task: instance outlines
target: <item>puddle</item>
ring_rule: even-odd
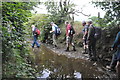
[[[64,55],[59,55],[56,53],[55,53],[49,49],[44,46],[40,46],[42,47],[40,49],[42,50],[35,49],[33,52],[35,56],[35,60],[34,60],[36,64],[38,67],[38,72],[39,72],[42,74],[37,77],[40,78],[68,78],[77,79],[75,78],[82,80],[84,78],[99,78],[97,79],[104,78],[109,78],[109,75],[107,74],[98,67],[101,67],[96,64],[96,63],[81,59],[77,58],[76,59],[74,58],[70,58],[69,56],[69,58]]]
[[[40,76],[36,78],[44,78],[45,78],[49,77],[50,73],[50,71],[46,69],[44,71],[43,69],[42,76],[40,77]]]

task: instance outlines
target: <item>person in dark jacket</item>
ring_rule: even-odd
[[[96,61],[97,60],[96,55],[96,40],[94,36],[95,34],[95,29],[92,23],[92,21],[88,21],[89,28],[87,37],[88,49],[89,56],[90,60],[92,60]]]
[[[36,44],[38,49],[40,46],[40,45],[37,41],[38,36],[36,32],[35,33],[36,28],[33,24],[31,27],[32,27],[33,36],[33,40],[34,39],[32,44],[32,48],[34,48],[35,43]]]
[[[85,54],[87,53],[88,44],[87,43],[87,38],[88,30],[89,26],[85,24],[87,23],[84,21],[82,22],[82,26],[84,26],[83,33],[83,38],[84,42],[83,43],[85,52],[84,50],[83,54]]]
[[[112,60],[110,66],[108,66],[106,67],[112,70],[114,70],[116,66],[116,70],[118,74],[119,79],[120,77],[120,31],[119,31],[113,44],[111,50],[117,49],[116,53],[114,54],[113,55]]]

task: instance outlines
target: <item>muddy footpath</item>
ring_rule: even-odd
[[[52,78],[65,79],[69,79],[74,80],[78,79],[82,80],[86,80],[91,78],[93,80],[95,79],[100,80],[112,80],[116,78],[116,76],[115,72],[111,72],[106,69],[99,61],[89,61],[88,58],[88,54],[82,54],[83,48],[81,48],[77,47],[76,50],[78,51],[71,51],[72,49],[71,47],[69,52],[65,52],[64,49],[65,51],[65,45],[63,46],[59,46],[58,48],[54,48],[53,45],[42,43],[41,44],[40,48],[33,48],[35,49],[29,48],[31,49],[31,53],[32,55],[30,56],[34,56],[34,60],[33,60],[35,64],[36,67],[37,65],[38,70],[41,75],[38,75],[37,78],[43,78],[48,79],[46,78],[51,79]]]

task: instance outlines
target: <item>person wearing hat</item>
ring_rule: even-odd
[[[98,60],[97,59],[96,56],[96,40],[94,36],[95,34],[95,29],[92,23],[92,21],[88,21],[88,26],[89,26],[87,38],[88,48],[89,58],[94,61]]]

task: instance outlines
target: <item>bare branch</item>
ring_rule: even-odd
[[[88,15],[84,13],[81,11],[82,12],[78,11],[77,13],[80,13],[85,16],[90,17],[92,15],[90,14]]]

